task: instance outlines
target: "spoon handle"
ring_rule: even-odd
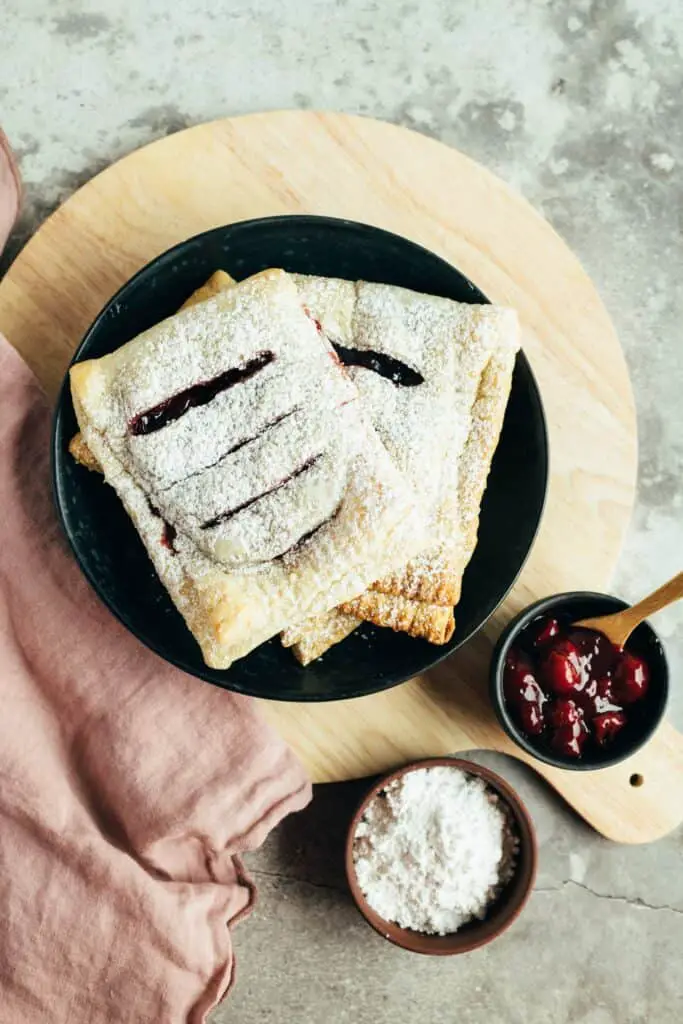
[[[683,597],[683,572],[680,572],[670,580],[627,610],[624,614],[624,618],[628,620],[631,632],[641,622],[654,613]]]

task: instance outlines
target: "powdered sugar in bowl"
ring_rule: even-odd
[[[528,812],[510,786],[499,776],[484,767],[456,758],[435,758],[411,764],[381,780],[367,794],[351,823],[346,846],[346,869],[351,892],[362,914],[379,934],[410,951],[444,956],[470,951],[494,939],[514,921],[531,893],[536,872],[537,850],[534,831]]]

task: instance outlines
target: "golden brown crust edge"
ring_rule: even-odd
[[[457,572],[458,568],[454,561],[453,566],[438,570],[431,569],[427,577],[423,568],[417,571],[409,564],[402,573],[393,574],[374,583],[370,589],[375,592],[434,605],[455,606],[459,596],[459,582],[454,576]]]
[[[452,636],[455,625],[452,607],[435,605],[371,591],[367,591],[354,601],[340,605],[340,609],[344,614],[357,616],[380,626],[391,628],[395,631],[405,632],[414,637],[422,638],[438,645],[446,643]]]
[[[327,650],[349,636],[361,623],[360,619],[346,614],[335,608],[324,614],[305,621],[301,627],[291,627],[283,631],[279,636],[284,647],[290,647],[297,660],[305,666],[322,655]]]
[[[72,437],[68,447],[69,452],[75,461],[87,469],[94,472],[102,474],[102,468],[87,444],[80,431]]]

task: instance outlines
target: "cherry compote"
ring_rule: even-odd
[[[503,679],[503,695],[512,716],[521,732],[546,746],[553,752],[569,759],[579,759],[586,748],[606,748],[624,727],[635,706],[646,694],[649,683],[649,670],[645,660],[632,652],[617,648],[600,632],[563,625],[557,617],[544,616],[535,620],[522,631],[506,657]]]

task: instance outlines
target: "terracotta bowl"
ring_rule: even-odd
[[[367,793],[351,821],[346,844],[346,873],[351,892],[358,908],[371,926],[384,938],[408,951],[430,955],[451,955],[469,952],[490,942],[504,932],[520,914],[532,891],[537,870],[537,845],[534,828],[529,813],[519,797],[504,779],[489,769],[463,759],[443,757],[414,762],[382,778]],[[383,919],[370,907],[361,890],[356,877],[353,854],[353,846],[356,829],[370,802],[389,783],[411,771],[436,766],[454,767],[482,779],[499,797],[510,813],[510,821],[519,841],[519,850],[514,874],[483,919],[466,923],[455,933],[440,936],[427,934],[404,928]]]

